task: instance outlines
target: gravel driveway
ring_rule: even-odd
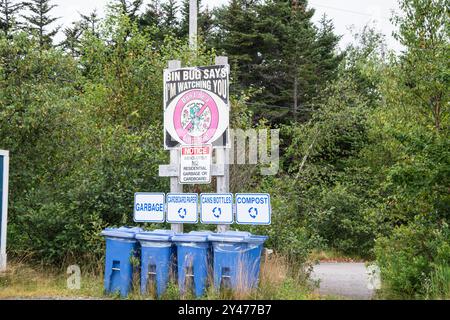
[[[374,294],[374,290],[368,288],[368,276],[366,267],[364,263],[319,263],[321,264],[315,265],[311,276],[313,280],[320,280],[319,294],[326,295],[341,296],[345,298],[363,300],[371,300]]]

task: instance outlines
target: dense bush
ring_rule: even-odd
[[[434,223],[428,216],[422,216],[417,218],[409,224],[397,227],[390,236],[377,239],[375,250],[382,275],[383,284],[390,290],[400,297],[417,297],[442,298],[446,299],[450,298],[449,279],[448,275],[450,266],[450,229],[448,223],[444,221]]]

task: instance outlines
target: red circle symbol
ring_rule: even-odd
[[[217,105],[213,98],[209,94],[202,90],[192,90],[185,93],[178,101],[175,107],[173,118],[174,128],[179,138],[186,144],[205,143],[212,139],[217,130],[219,121],[219,114]]]

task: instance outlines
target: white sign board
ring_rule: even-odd
[[[134,204],[134,222],[164,222],[165,202],[165,198],[164,193],[148,193],[141,192],[135,193]]]
[[[233,196],[231,193],[221,194],[210,193],[208,194],[200,194],[200,211],[201,223],[208,224],[233,224]]]
[[[236,222],[239,224],[267,225],[271,223],[271,215],[270,194],[258,194],[252,193],[250,194],[236,194],[235,198],[236,214]]]
[[[172,223],[198,223],[198,194],[186,193],[168,193],[166,198],[167,210],[167,222]]]
[[[211,144],[215,147],[229,146],[229,135],[228,131],[229,121],[229,65],[215,65],[211,66],[173,69],[164,69],[164,140],[165,149],[174,149],[180,145]]]
[[[201,145],[199,146],[182,146],[180,149],[181,154],[180,156],[180,160],[179,183],[186,184],[207,184],[211,182],[212,145]]]

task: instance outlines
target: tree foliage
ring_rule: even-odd
[[[383,37],[368,26],[355,35],[355,41],[342,52],[337,51],[339,36],[335,34],[332,22],[324,16],[316,26],[311,20],[314,13],[306,1],[256,0],[231,0],[229,4],[211,11],[199,2],[199,45],[196,54],[188,47],[188,0],[178,6],[177,2],[153,0],[145,8],[142,1],[113,1],[104,20],[94,12],[62,30],[65,38],[61,44],[53,44],[52,5],[49,0],[33,0],[27,4],[31,12],[26,18],[29,28],[24,30],[16,28],[20,3],[1,0],[0,69],[0,147],[11,151],[11,194],[8,251],[17,254],[31,253],[39,262],[62,263],[75,259],[94,260],[104,254],[99,232],[107,226],[132,224],[132,198],[136,191],[168,191],[168,179],[158,178],[158,165],[168,161],[168,155],[162,148],[162,76],[168,60],[179,59],[184,66],[214,64],[214,56],[224,54],[229,57],[232,78],[231,123],[234,128],[280,128],[280,170],[276,176],[260,176],[255,168],[232,166],[231,187],[233,192],[270,192],[272,199],[272,226],[239,228],[269,235],[268,245],[305,263],[312,248],[329,249],[378,260],[385,286],[394,293],[417,297],[448,297],[449,264],[450,170],[448,79],[449,70],[448,7],[445,0],[400,0],[402,14],[393,19],[398,27],[396,36],[405,49],[396,54],[387,50]]]

